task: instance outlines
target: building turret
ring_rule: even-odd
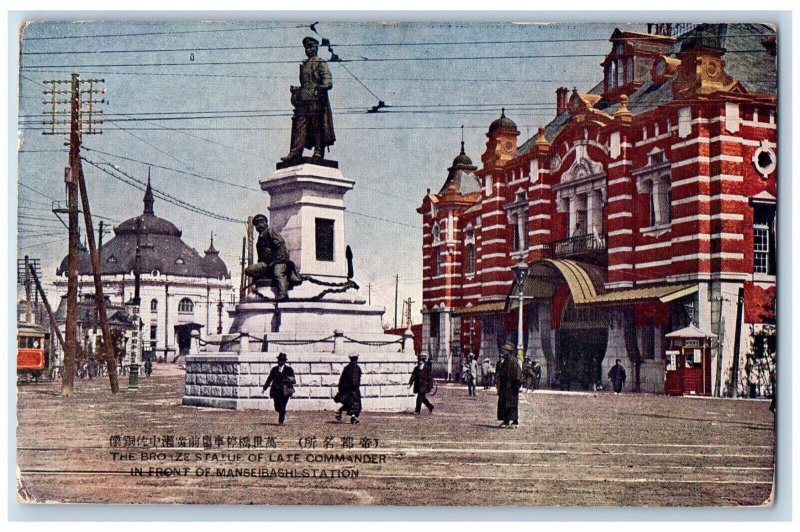
[[[516,138],[520,133],[516,125],[512,120],[505,116],[505,111],[503,107],[500,117],[492,122],[486,135],[488,138],[485,151],[481,158],[485,168],[489,168],[495,166],[502,166],[514,157],[517,147]]]

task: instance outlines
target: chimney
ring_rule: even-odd
[[[561,87],[556,90],[557,98],[556,107],[557,111],[557,115],[563,111],[567,109],[567,95],[569,91],[566,87]]]

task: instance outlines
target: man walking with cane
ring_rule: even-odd
[[[417,365],[413,370],[409,382],[409,386],[413,386],[413,392],[417,394],[415,412],[415,416],[421,413],[421,406],[424,404],[432,414],[435,406],[428,400],[426,396],[431,390],[433,386],[433,382],[429,365],[426,365],[426,359],[424,355],[419,355]]]

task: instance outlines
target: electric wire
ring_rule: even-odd
[[[222,32],[241,31],[266,31],[290,29],[304,28],[308,25],[288,25],[284,26],[272,26],[249,28],[223,28],[199,30],[179,30],[164,32],[139,32],[133,33],[111,34],[82,35],[72,36],[54,36],[32,37],[25,36],[22,41],[34,41],[47,40],[70,39],[105,38],[127,37],[160,35],[167,35],[172,36],[180,34],[196,34]]]
[[[84,150],[93,152],[120,159],[138,163],[152,167],[190,176],[234,187],[253,192],[261,192],[261,188],[250,187],[227,181],[177,169],[153,163],[148,162],[133,158],[119,155],[88,147],[84,144],[82,147]]]
[[[232,218],[212,212],[197,206],[181,200],[151,186],[151,190],[155,196],[169,203],[184,209],[213,219],[234,223],[241,224],[246,222],[243,220]],[[109,163],[104,163],[113,167],[116,172],[126,177],[122,178],[114,173],[109,171],[100,164],[90,160],[82,156],[81,159],[100,170],[104,173],[128,185],[143,191],[146,189],[146,183],[128,174],[116,166]]]
[[[470,61],[479,61],[486,60],[491,61],[541,59],[555,59],[602,58],[607,57],[607,53],[574,53],[570,54],[542,54],[508,55],[466,56],[416,57],[388,57],[372,58],[362,57],[355,59],[338,59],[336,63],[378,63],[391,62],[396,63],[405,62]],[[297,64],[298,60],[256,60],[252,61],[200,61],[180,62],[136,63],[77,64],[67,65],[22,65],[19,70],[28,71],[57,68],[63,69],[125,67],[179,67],[188,66],[192,67],[207,66],[241,66],[279,64]],[[762,49],[728,50],[727,54],[766,52]]]

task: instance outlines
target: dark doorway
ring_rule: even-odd
[[[556,365],[558,373],[558,387],[565,390],[587,390],[592,389],[594,384],[602,382],[602,362],[605,355],[607,340],[607,331],[603,329],[560,329],[556,335]]]
[[[178,354],[173,361],[173,362],[179,358],[188,355],[191,349],[192,333],[194,330],[199,331],[203,326],[196,323],[188,323],[186,324],[178,325],[174,327],[177,339],[178,349]]]

